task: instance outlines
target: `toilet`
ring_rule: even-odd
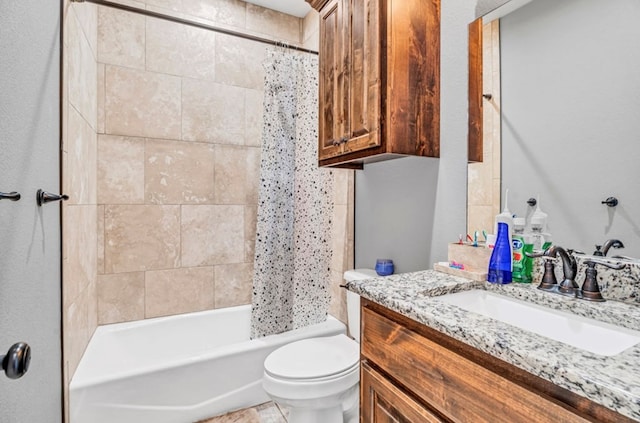
[[[344,334],[326,337],[311,338],[294,342],[273,351],[264,361],[263,387],[269,396],[277,403],[289,409],[288,423],[357,423],[359,419],[359,384],[360,298],[357,294],[347,291],[348,329],[355,340]],[[344,278],[347,282],[372,278],[377,276],[375,271],[370,269],[357,269],[345,272]]]

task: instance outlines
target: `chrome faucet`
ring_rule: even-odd
[[[624,244],[621,241],[617,239],[608,239],[602,246],[598,245],[596,245],[596,250],[593,255],[596,256],[606,256],[608,252],[611,247],[618,249],[620,248],[624,248]]]

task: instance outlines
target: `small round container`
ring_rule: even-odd
[[[380,276],[386,276],[390,275],[394,273],[394,264],[392,260],[390,259],[378,259],[377,258],[375,267],[376,273]]]

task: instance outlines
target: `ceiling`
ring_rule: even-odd
[[[302,18],[310,11],[312,10],[310,6],[303,0],[245,0],[246,2],[258,5],[267,8],[279,11],[288,14]]]

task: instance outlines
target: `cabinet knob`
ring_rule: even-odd
[[[342,144],[343,144],[347,143],[348,139],[347,137],[341,137],[343,138],[333,140],[332,143],[333,146],[336,147]]]

